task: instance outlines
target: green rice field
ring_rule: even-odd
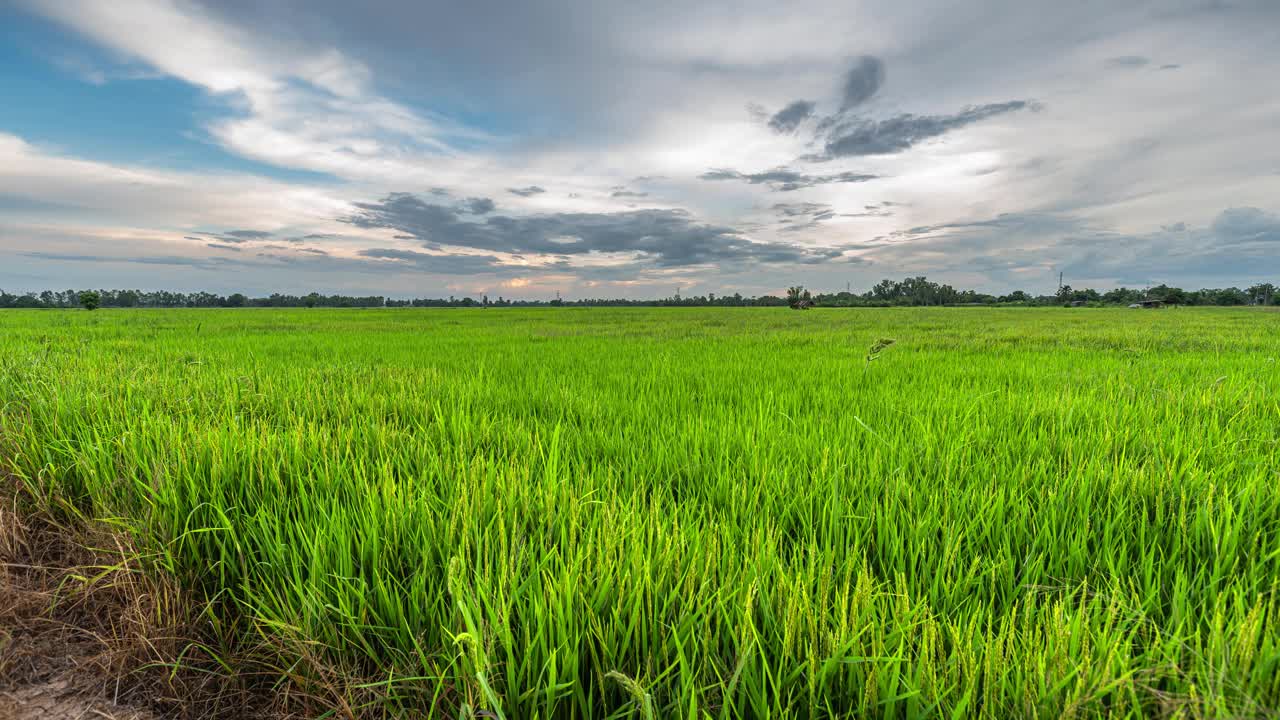
[[[281,684],[344,677],[348,715],[426,718],[840,718],[1275,717],[1280,695],[1280,313],[1261,309],[817,309],[473,309],[0,311],[0,464],[46,504],[125,527],[152,559],[149,565],[205,600],[209,650],[272,669]]]

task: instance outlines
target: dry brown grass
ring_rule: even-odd
[[[101,718],[124,720],[247,718],[270,720],[324,717],[353,719],[396,714],[377,679],[330,663],[308,645],[269,639],[271,647],[245,648],[220,657],[209,649],[234,645],[213,635],[206,609],[140,553],[128,535],[97,522],[59,520],[75,512],[51,512],[42,498],[33,497],[24,484],[0,470],[0,720],[51,720]],[[287,669],[269,661],[281,657],[296,658]],[[234,628],[222,628],[228,639],[236,635]]]
[[[159,718],[281,717],[264,691],[242,676],[224,669],[199,641],[201,608],[161,573],[142,571],[143,562],[128,536],[96,524],[57,522],[50,513],[40,511],[12,478],[0,477],[0,646],[0,720],[71,718],[114,718],[140,720]]]

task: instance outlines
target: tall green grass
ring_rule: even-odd
[[[1280,314],[1250,310],[990,310],[509,309],[477,311],[137,311],[0,313],[0,455],[41,496],[129,527],[183,583],[212,600],[211,637],[265,654],[282,677],[304,678],[326,662],[361,686],[347,689],[364,712],[451,718],[484,712],[508,718],[1143,717],[1264,717],[1280,703]]]

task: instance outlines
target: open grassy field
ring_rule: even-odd
[[[0,313],[0,462],[48,502],[127,526],[163,571],[210,600],[209,641],[294,679],[349,677],[348,697],[365,712],[429,716],[720,718],[853,717],[1270,717],[1280,700],[1280,313],[1257,310],[1072,310],[1052,309],[759,310],[755,309],[12,311]],[[867,349],[881,337],[897,341],[868,363]]]

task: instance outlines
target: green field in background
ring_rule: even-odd
[[[506,718],[1075,717],[1256,717],[1280,707],[1280,313],[1259,309],[670,309],[0,311],[0,463],[52,502],[123,523],[179,582],[214,601],[215,622],[282,670],[305,675],[304,655],[366,685],[351,695],[371,712],[455,718],[483,709]],[[896,341],[868,363],[867,349],[881,337]]]

